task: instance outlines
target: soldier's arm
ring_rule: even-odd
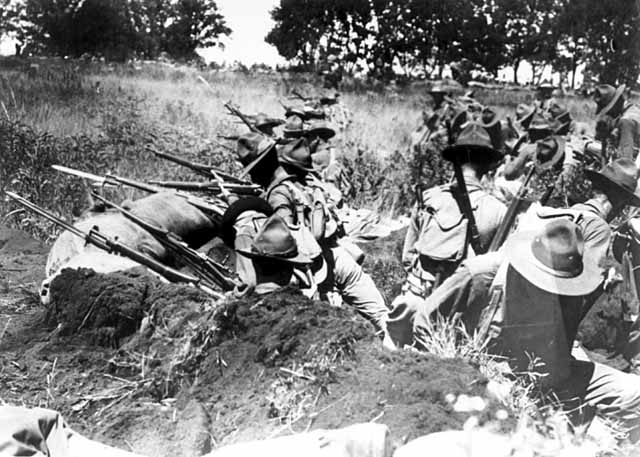
[[[594,218],[581,225],[582,225],[585,247],[585,252],[588,252],[596,259],[599,264],[606,258],[612,235],[610,226],[603,220],[599,218]]]
[[[269,195],[268,202],[277,214],[284,219],[287,223],[292,225],[296,223],[295,205],[294,201],[286,187],[282,186],[273,190]]]
[[[619,156],[633,160],[634,158],[634,146],[635,130],[636,126],[634,121],[630,119],[621,119],[617,125],[619,139],[617,148]]]
[[[405,237],[402,254],[402,260],[403,266],[406,271],[410,270],[414,263],[417,253],[415,245],[419,237],[421,225],[421,212],[415,204],[411,214],[409,226]]]
[[[526,163],[530,158],[530,153],[529,148],[525,146],[521,147],[519,151],[517,156],[511,160],[505,163],[504,171],[503,171],[505,179],[510,180],[516,179],[521,176],[524,172],[525,167]]]

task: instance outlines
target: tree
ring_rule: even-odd
[[[214,0],[26,0],[23,13],[25,23],[20,29],[28,44],[30,52],[77,57],[84,54],[99,55],[111,60],[125,60],[135,56],[154,58],[164,51],[176,59],[190,59],[194,57],[196,48],[220,45],[220,37],[231,33]]]
[[[163,49],[175,58],[190,59],[196,56],[196,49],[202,47],[223,46],[220,40],[220,36],[228,36],[232,31],[226,24],[224,18],[219,12],[215,1],[209,0],[178,0],[173,6],[172,13],[169,19],[170,23],[165,31],[166,43]]]
[[[498,32],[504,36],[504,50],[507,59],[511,64],[514,70],[514,82],[518,82],[517,75],[520,64],[525,60],[529,61],[534,67],[534,72],[537,63],[547,63],[555,56],[556,48],[555,21],[557,17],[559,6],[555,0],[495,0],[495,7],[492,12],[492,19]]]

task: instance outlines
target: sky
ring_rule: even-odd
[[[200,54],[208,61],[214,60],[220,63],[224,61],[231,63],[238,60],[247,66],[255,63],[265,63],[273,66],[285,63],[284,59],[278,55],[276,48],[266,43],[264,38],[274,25],[269,13],[279,2],[278,0],[217,0],[218,6],[232,32],[231,36],[224,40],[225,46],[224,50],[213,48],[201,50]]]
[[[265,63],[273,66],[286,63],[279,55],[275,47],[268,45],[263,39],[274,25],[269,13],[279,2],[278,0],[217,0],[218,7],[226,19],[228,25],[233,31],[231,35],[223,40],[226,49],[210,48],[198,51],[207,62],[214,60],[220,63],[225,62],[232,63],[237,60],[247,65],[255,63]],[[0,43],[0,54],[5,55],[13,54],[15,50],[13,43],[7,39]]]

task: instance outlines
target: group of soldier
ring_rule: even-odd
[[[401,259],[407,275],[401,294],[388,305],[368,274],[361,269],[362,253],[345,238],[336,209],[341,203],[339,183],[321,170],[329,163],[330,140],[335,134],[314,106],[296,110],[288,109],[286,121],[255,122],[256,131],[237,138],[237,154],[246,174],[264,190],[262,198],[242,199],[232,204],[224,217],[223,230],[230,246],[237,251],[236,268],[246,291],[264,293],[295,283],[305,294],[352,305],[375,325],[387,349],[407,347],[428,351],[435,313],[461,321],[467,332],[487,341],[490,352],[507,357],[515,373],[536,371],[540,376],[540,385],[563,403],[575,423],[588,423],[597,411],[621,421],[630,429],[632,440],[640,439],[640,377],[594,362],[574,343],[580,322],[604,291],[611,289],[620,278],[602,266],[613,244],[615,258],[630,268],[627,280],[634,281],[629,232],[633,217],[612,229],[611,222],[640,206],[637,159],[640,142],[640,107],[627,102],[625,87],[599,86],[596,91],[596,136],[588,137],[585,127],[573,120],[557,91],[550,85],[540,86],[535,102],[517,106],[515,121],[500,118],[496,109],[481,104],[452,80],[435,84],[430,91],[432,105],[412,138],[412,151],[440,155],[453,169],[451,181],[420,192],[412,212]],[[633,339],[632,335],[627,355],[632,373],[637,356]],[[283,124],[281,136],[273,130]]]

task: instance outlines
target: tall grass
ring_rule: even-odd
[[[55,60],[40,62],[36,72],[20,70],[28,65],[14,65],[4,70],[0,66],[0,191],[9,188],[20,190],[40,203],[63,214],[77,214],[86,203],[80,184],[72,178],[55,175],[48,169],[52,163],[61,163],[100,174],[109,171],[137,179],[196,179],[184,169],[156,159],[144,149],[148,145],[198,161],[212,163],[232,171],[238,169],[233,153],[218,144],[217,134],[233,135],[246,131],[246,127],[226,112],[222,103],[233,100],[246,113],[263,112],[278,116],[283,114],[282,104],[299,103],[290,96],[292,89],[311,95],[319,93],[317,76],[306,75],[225,73],[159,64],[112,65]],[[420,90],[409,87],[401,90],[354,91],[341,94],[341,100],[352,113],[353,122],[332,141],[352,181],[354,191],[346,197],[351,203],[391,213],[406,211],[414,201],[413,186],[418,178],[433,185],[443,179],[443,165],[437,153],[430,153],[420,161],[425,164],[421,174],[415,171],[416,158],[409,148],[409,137],[421,116],[428,97]],[[498,91],[479,90],[477,96],[481,102],[495,105],[503,115],[512,114],[517,102],[532,100],[532,93],[524,91]],[[575,101],[572,109],[583,114],[589,112],[584,101]],[[53,236],[41,227],[30,231],[39,236]],[[15,207],[0,201],[0,215]],[[200,83],[198,76],[204,76],[210,86]],[[133,196],[128,190],[123,196]]]

